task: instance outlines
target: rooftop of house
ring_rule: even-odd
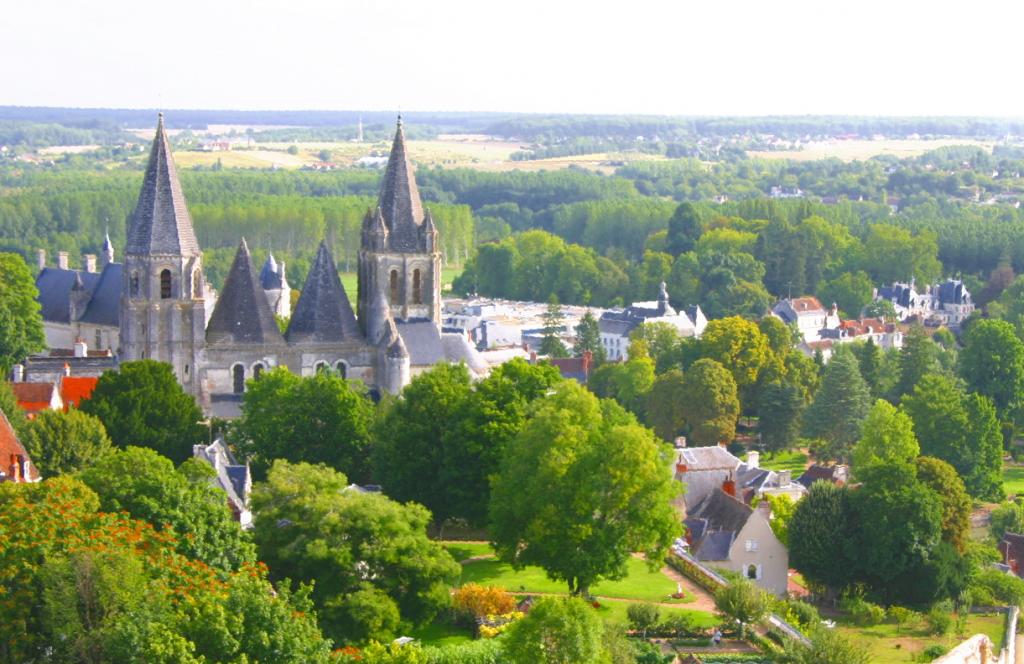
[[[702,447],[680,448],[677,452],[677,463],[685,465],[685,472],[715,470],[734,470],[740,465],[741,461],[721,446],[715,445]]]
[[[689,531],[689,537],[693,553],[696,558],[703,561],[724,560],[728,558],[728,553],[737,533],[743,528],[754,509],[720,488],[716,488],[689,511],[684,521]]]
[[[51,408],[56,395],[59,399],[58,385],[53,382],[15,382],[10,384],[19,406],[28,413],[34,413]]]
[[[81,401],[89,398],[94,390],[98,382],[98,377],[82,376],[66,376],[61,379],[60,386],[61,397],[66,406],[73,406],[78,407]]]
[[[0,410],[0,481],[12,481],[17,482],[34,481],[39,479],[38,471],[34,467],[30,460],[27,452],[18,438],[16,433],[4,413]]]
[[[804,472],[795,480],[809,489],[814,482],[823,481],[839,484],[844,484],[848,479],[848,467],[842,464],[829,466],[814,464],[804,470]]]

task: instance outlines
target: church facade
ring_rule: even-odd
[[[244,238],[239,244],[230,270],[219,296],[206,284],[201,251],[177,174],[161,114],[137,205],[129,223],[123,263],[119,264],[120,296],[117,311],[117,360],[155,359],[170,364],[183,388],[195,395],[207,413],[228,417],[236,415],[247,381],[272,368],[282,366],[305,377],[329,368],[381,392],[398,393],[415,375],[439,362],[465,361],[472,371],[483,373],[487,368],[464,335],[441,333],[441,258],[436,225],[420,199],[399,119],[378,202],[364,217],[358,263],[358,292],[355,312],[341,281],[327,242],[321,243],[292,312],[284,265],[270,257],[260,271],[256,269]],[[77,297],[63,292],[68,281],[72,290],[86,288],[80,277],[65,275],[60,284],[41,294],[41,300]],[[291,314],[286,331],[281,333],[274,317]],[[93,293],[79,295],[87,301]]]

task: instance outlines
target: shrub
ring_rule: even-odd
[[[946,654],[950,649],[941,644],[933,644],[923,649],[921,656],[923,661],[930,662]]]
[[[840,605],[843,610],[850,614],[851,618],[859,625],[864,626],[872,626],[880,624],[885,618],[886,613],[884,608],[868,601],[859,596],[854,595],[843,598]]]
[[[785,602],[784,609],[786,620],[801,627],[817,626],[820,622],[820,616],[817,609],[809,603],[801,600],[794,599]]]
[[[888,619],[897,626],[897,635],[901,627],[918,617],[918,614],[908,608],[900,606],[893,606],[888,609]]]
[[[985,569],[978,572],[972,580],[969,590],[971,594],[972,604],[976,606],[990,606],[1000,603],[1019,605],[1024,603],[1024,580],[1011,574],[1007,574],[995,569]]]
[[[664,620],[656,629],[657,633],[667,636],[681,637],[686,636],[703,634],[703,630],[697,627],[694,620],[691,615],[684,613],[674,613],[666,616]]]
[[[500,641],[490,640],[480,640],[471,642],[424,648],[427,664],[505,664],[509,661],[504,656]]]
[[[473,621],[492,615],[502,615],[510,613],[516,609],[516,599],[503,588],[495,586],[485,586],[474,583],[467,583],[453,593],[452,602],[454,610],[459,617]]]
[[[646,602],[632,603],[627,608],[627,616],[631,626],[635,630],[641,633],[642,638],[646,639],[648,631],[657,625],[660,615],[660,611],[657,605]]]
[[[928,627],[928,633],[935,635],[945,635],[949,633],[952,628],[954,620],[952,614],[952,608],[951,603],[947,600],[934,604],[926,615],[926,620]]]

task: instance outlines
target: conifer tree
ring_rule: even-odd
[[[870,392],[860,372],[857,361],[851,352],[841,348],[834,354],[825,369],[821,385],[811,404],[804,413],[803,427],[805,436],[825,440],[830,457],[840,459],[848,459],[850,448],[860,437],[861,426],[871,407]]]

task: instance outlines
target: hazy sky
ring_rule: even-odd
[[[1024,76],[1021,71],[1024,1],[874,0],[677,0],[673,1],[451,0],[390,1],[384,0],[183,0],[155,3],[144,0],[8,0],[0,14],[0,104],[166,108],[446,110],[686,114],[960,114],[1024,116]]]

